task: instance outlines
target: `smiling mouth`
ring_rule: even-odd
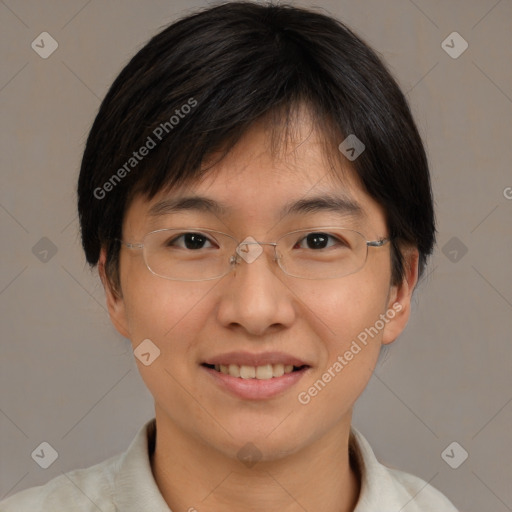
[[[302,371],[310,367],[307,365],[298,366],[279,364],[270,364],[258,366],[239,365],[235,364],[223,365],[217,365],[203,363],[202,366],[235,378],[248,379],[269,380],[269,379],[281,377],[286,374]]]

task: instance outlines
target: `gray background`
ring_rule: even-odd
[[[357,406],[354,423],[364,433],[383,462],[421,476],[445,493],[462,511],[512,511],[512,378],[511,341],[512,277],[511,266],[512,146],[510,139],[512,111],[512,1],[343,0],[296,3],[297,5],[319,5],[348,24],[382,54],[406,92],[427,148],[430,159],[439,226],[438,247],[415,298],[413,315],[407,330],[386,354]],[[126,62],[161,26],[207,2],[165,1],[4,0],[0,2],[0,102],[2,115],[0,221],[2,231],[0,287],[0,303],[3,325],[0,352],[0,498],[41,483],[67,470],[92,465],[125,449],[141,425],[153,415],[152,398],[138,374],[129,342],[118,335],[109,322],[99,278],[86,267],[79,243],[75,203],[75,187],[84,141],[103,95]],[[42,31],[48,31],[60,46],[48,59],[42,59],[30,46]],[[41,469],[30,455],[45,440],[58,451],[58,459],[47,469]],[[454,60],[440,44],[455,30],[470,44],[467,50]],[[470,454],[467,460],[454,470],[440,455],[454,440]],[[451,464],[460,460],[461,448],[449,452]]]

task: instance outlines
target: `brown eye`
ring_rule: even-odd
[[[209,239],[204,235],[200,233],[185,233],[179,236],[173,238],[166,241],[165,246],[168,247],[177,245],[178,246],[186,249],[193,250],[203,249],[206,243],[211,243]]]
[[[301,240],[299,242],[299,247],[302,248],[317,250],[332,246],[336,244],[347,245],[344,241],[337,238],[327,233],[319,232],[314,233],[310,233]],[[329,240],[330,238],[332,241],[329,245]],[[305,246],[301,245],[305,242]]]

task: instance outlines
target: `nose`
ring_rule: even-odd
[[[236,327],[254,335],[260,335],[290,326],[294,321],[296,314],[294,302],[294,295],[284,282],[274,258],[274,250],[271,243],[256,244],[254,239],[246,244],[247,239],[239,245],[237,252],[237,262],[231,272],[223,278],[224,282],[221,286],[221,294],[218,312],[218,319],[224,326],[232,328]]]

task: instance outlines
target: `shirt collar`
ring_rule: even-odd
[[[354,459],[359,471],[360,481],[361,485],[359,499],[353,512],[365,512],[377,510],[386,511],[397,511],[404,510],[407,504],[415,499],[409,493],[405,493],[397,486],[397,482],[390,472],[389,468],[379,462],[374,453],[370,445],[363,435],[352,426],[350,435],[351,439],[350,445],[351,455]],[[407,511],[419,510],[411,503]]]
[[[143,510],[150,510],[154,512],[172,512],[163,498],[153,476],[150,459],[154,451],[156,436],[156,419],[152,418],[140,429],[128,448],[121,457],[114,483],[114,502],[118,511],[127,512],[139,512]]]

